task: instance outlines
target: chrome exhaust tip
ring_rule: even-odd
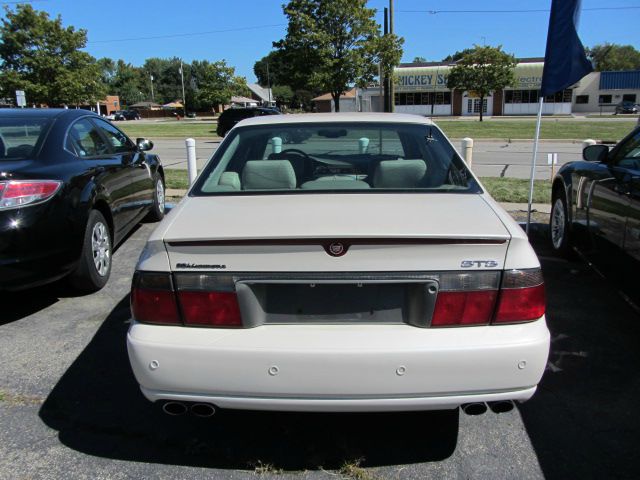
[[[180,402],[172,401],[168,401],[163,404],[162,408],[163,412],[169,415],[173,416],[177,416],[182,415],[186,413],[188,409],[184,403]]]
[[[481,415],[487,412],[487,407],[486,403],[476,402],[478,403],[471,403],[462,405],[461,408],[467,415],[474,416]]]
[[[200,417],[205,418],[213,416],[217,412],[214,406],[210,404],[202,403],[196,403],[190,406],[190,410],[193,415]]]
[[[514,407],[514,402],[510,400],[504,400],[506,401],[501,401],[489,402],[489,407],[493,413],[497,414],[510,412]]]

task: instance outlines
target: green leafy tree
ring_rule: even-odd
[[[399,62],[402,52],[401,48],[402,40],[395,36],[388,35],[383,41],[378,24],[374,20],[375,10],[366,7],[366,0],[291,0],[284,7],[284,12],[288,19],[287,35],[284,39],[274,44],[292,71],[305,76],[305,86],[330,92],[335,104],[335,110],[339,111],[339,98],[353,84],[362,86],[371,81],[376,73],[378,61],[383,61],[386,70],[393,69],[392,61]]]
[[[475,50],[472,48],[466,48],[468,49],[464,49],[461,51],[457,51],[453,54],[451,54],[446,57],[441,61],[445,62],[455,62],[461,59],[466,55],[473,52]]]
[[[93,104],[98,100],[103,99],[107,90],[102,80],[102,70],[91,55],[80,50],[86,46],[86,30],[77,30],[73,27],[64,27],[60,16],[51,20],[46,12],[36,11],[30,4],[20,4],[13,10],[6,8],[6,14],[0,26],[0,93],[7,97],[13,97],[15,90],[24,90],[29,102],[54,106],[65,105]]]
[[[472,49],[461,58],[451,70],[447,79],[447,88],[465,90],[480,98],[480,105],[482,105],[485,98],[489,95],[491,91],[500,90],[515,84],[515,77],[514,70],[516,63],[514,56],[503,52],[501,46],[496,47],[475,45]],[[480,108],[480,121],[483,120],[482,108]]]
[[[191,87],[194,87],[194,105],[196,109],[203,110],[208,110],[217,105],[222,104],[228,104],[232,95],[248,95],[249,92],[244,78],[235,76],[235,69],[227,65],[225,61],[221,60],[213,63],[206,61],[194,61],[191,65],[194,81],[190,81]]]
[[[283,52],[279,51],[273,51],[254,63],[253,70],[259,85],[265,87],[269,85],[295,85],[295,76],[291,77],[293,73],[287,64],[284,58]]]
[[[274,85],[272,89],[273,96],[275,101],[278,106],[290,106],[292,101],[294,97],[294,92],[290,86],[286,85]]]
[[[597,45],[587,49],[587,55],[594,64],[596,71],[611,71],[640,70],[640,52],[631,45],[622,45],[606,43],[605,44]]]
[[[425,57],[419,56],[415,56],[412,62],[413,63],[423,63],[427,62],[427,59]]]

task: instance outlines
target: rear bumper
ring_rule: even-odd
[[[392,411],[454,408],[464,403],[504,400],[526,400],[532,396],[545,368],[549,347],[549,333],[543,318],[535,322],[519,325],[441,329],[423,329],[402,325],[272,325],[243,330],[230,330],[156,326],[134,323],[130,329],[127,340],[130,361],[143,393],[150,400],[175,400],[205,402],[224,408],[301,411]]]

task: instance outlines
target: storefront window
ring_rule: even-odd
[[[578,104],[588,104],[589,102],[589,95],[577,95],[576,98],[575,103]]]
[[[395,93],[395,105],[401,105],[451,105],[451,92],[424,92],[420,93]]]
[[[599,104],[611,104],[612,102],[612,95],[600,95],[598,100]]]

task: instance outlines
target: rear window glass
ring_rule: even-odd
[[[49,119],[9,117],[0,118],[0,161],[7,160],[18,160],[32,158],[35,152],[35,148],[43,139],[49,123]]]
[[[479,187],[454,149],[437,127],[428,125],[360,122],[356,123],[317,123],[280,124],[242,127],[234,129],[220,147],[199,178],[191,195],[228,195],[248,193],[307,193],[356,191],[360,193],[387,191],[433,191],[478,192]]]

